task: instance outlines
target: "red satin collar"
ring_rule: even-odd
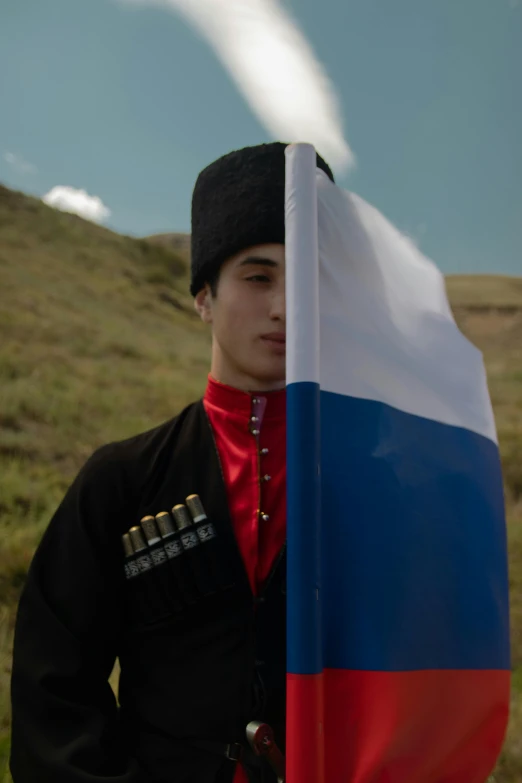
[[[266,399],[263,414],[263,420],[285,419],[286,415],[286,388],[274,391],[246,392],[220,382],[213,378],[209,372],[207,388],[203,399],[211,405],[239,418],[249,419],[252,413],[254,399]]]

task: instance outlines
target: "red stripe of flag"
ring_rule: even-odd
[[[325,755],[326,783],[468,783],[484,783],[495,764],[502,745],[508,716],[510,683],[510,671],[438,670],[406,672],[374,672],[338,670],[326,670],[324,674],[325,706]],[[306,688],[302,688],[302,708],[305,713]]]
[[[324,743],[325,739],[324,728],[324,674],[300,675],[287,673],[287,702],[286,747],[287,768],[286,783],[325,783],[325,772]],[[303,756],[303,749],[306,749],[306,756]]]

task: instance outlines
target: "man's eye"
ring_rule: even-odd
[[[248,278],[245,278],[249,281],[254,281],[269,282],[269,278],[265,275],[255,275]]]

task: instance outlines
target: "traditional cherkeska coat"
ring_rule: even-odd
[[[15,634],[12,682],[12,745],[10,762],[14,783],[231,783],[243,776],[236,764],[211,748],[244,741],[246,723],[258,718],[273,725],[278,743],[284,748],[286,647],[285,642],[285,545],[281,546],[261,589],[257,590],[235,534],[227,492],[219,451],[203,399],[187,406],[177,417],[145,433],[98,449],[80,471],[46,530],[32,562],[19,605]],[[166,601],[156,600],[153,611],[142,608],[137,580],[126,580],[121,537],[144,516],[170,509],[192,494],[198,494],[217,533],[233,586],[208,595],[175,612]],[[121,666],[119,708],[107,681],[117,656]],[[250,767],[249,780],[276,781],[271,772]]]

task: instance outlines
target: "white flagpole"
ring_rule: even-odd
[[[286,163],[285,210],[287,341],[292,345],[287,357],[287,384],[301,382],[319,383],[319,267],[318,244],[318,219],[316,173],[316,152],[313,145],[306,143],[290,144],[285,150]]]
[[[287,529],[288,554],[287,597],[287,704],[286,783],[324,783],[324,737],[323,674],[320,596],[320,472],[319,293],[318,219],[316,175],[316,151],[312,144],[292,144],[286,148],[285,238],[286,250],[287,366]]]

